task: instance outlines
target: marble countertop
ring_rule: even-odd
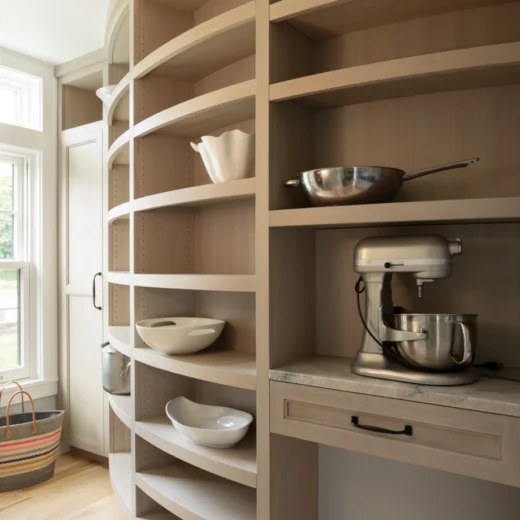
[[[444,387],[419,385],[358,376],[351,371],[351,359],[337,357],[317,356],[270,371],[270,380],[310,386],[424,403],[509,416],[520,417],[520,369],[504,369],[491,374],[498,376],[516,378],[519,381],[513,381],[483,376],[476,384],[462,386]]]

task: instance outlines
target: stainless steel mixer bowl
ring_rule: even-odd
[[[391,326],[395,329],[406,331],[421,332],[426,331],[428,335],[427,340],[418,340],[397,342],[396,347],[398,352],[407,363],[421,370],[444,372],[463,370],[473,363],[477,338],[477,315],[437,314],[394,314],[392,318]]]

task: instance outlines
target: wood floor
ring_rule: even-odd
[[[46,483],[32,488],[8,493],[0,494],[0,519],[9,520],[127,520],[112,491],[107,467],[85,459],[77,455],[68,454],[58,459],[54,478]]]

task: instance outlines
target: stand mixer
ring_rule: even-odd
[[[476,315],[400,315],[395,313],[391,286],[394,273],[407,273],[415,278],[420,299],[423,294],[423,284],[451,276],[453,269],[453,258],[463,253],[461,240],[450,241],[439,235],[417,236],[373,237],[362,240],[356,247],[354,257],[354,269],[362,276],[356,287],[358,294],[358,307],[364,327],[362,343],[352,367],[354,373],[364,376],[428,385],[456,385],[469,384],[478,380],[478,373],[470,367],[474,356],[474,333],[476,325]],[[415,325],[414,330],[401,330],[395,324],[406,323],[406,318],[416,322],[431,320],[432,324],[429,328]],[[455,334],[459,336],[463,345],[462,359],[457,360],[452,351]],[[366,292],[365,318],[361,313],[359,298],[361,292]],[[443,363],[427,363],[436,356],[446,358]],[[422,357],[416,363],[417,353]],[[359,288],[362,281],[365,288]]]

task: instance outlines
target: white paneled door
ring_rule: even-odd
[[[104,455],[104,398],[102,386],[101,359],[101,345],[103,338],[102,290],[103,238],[103,124],[98,122],[62,132],[62,173],[63,191],[62,232],[64,290],[62,314],[63,324],[62,352],[66,358],[62,372],[67,381],[62,387],[65,394],[64,402],[68,413],[68,441],[71,446],[99,455]]]

